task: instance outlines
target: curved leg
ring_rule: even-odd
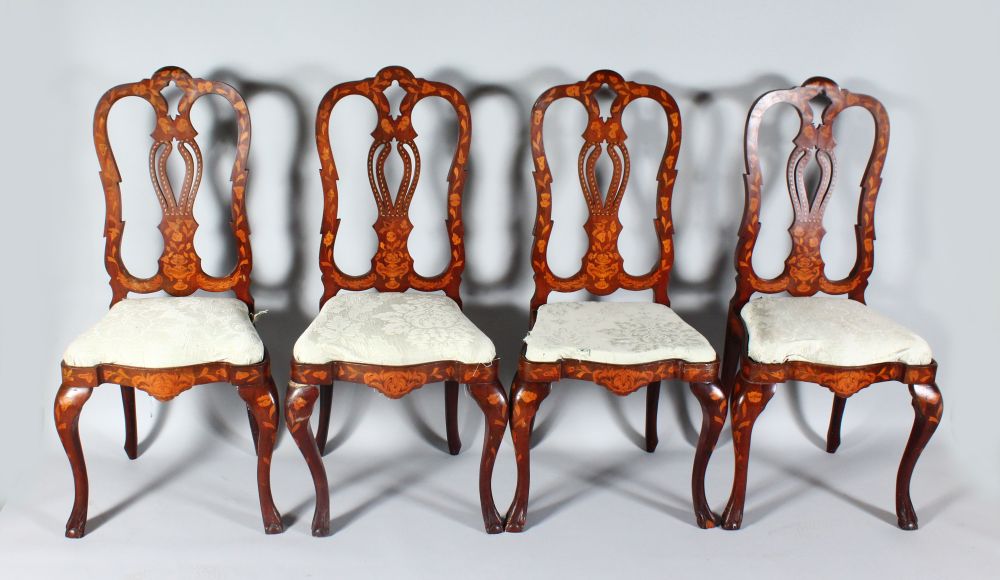
[[[838,395],[835,395],[832,409],[830,422],[827,437],[827,446],[826,451],[829,453],[835,453],[841,442],[841,424],[847,399]]]
[[[326,474],[317,440],[314,436],[309,422],[318,396],[320,396],[325,385],[321,387],[290,382],[286,396],[285,414],[287,427],[306,461],[313,480],[316,496],[316,503],[312,526],[312,535],[319,537],[328,535],[330,530],[329,501],[329,491]]]
[[[315,439],[320,455],[324,455],[328,437],[328,433],[332,407],[333,384],[321,385],[319,388],[319,393],[320,411]],[[312,407],[310,407],[310,416],[311,412]]]
[[[494,534],[504,531],[504,522],[497,511],[492,492],[492,475],[497,453],[507,427],[508,417],[508,403],[506,394],[499,380],[488,383],[474,383],[468,385],[469,391],[485,415],[486,424],[480,470],[480,500],[484,522],[487,533]]]
[[[898,470],[896,490],[896,508],[899,527],[906,530],[914,530],[918,528],[917,519],[910,496],[910,481],[916,463],[923,450],[939,424],[943,409],[943,401],[940,392],[935,384],[926,385],[909,385],[915,416],[914,424]]]
[[[128,457],[133,460],[137,458],[137,427],[135,401],[135,388],[122,385],[120,387],[122,399],[125,421],[125,443],[124,448]]]
[[[265,383],[253,385],[239,385],[237,389],[240,396],[247,404],[259,428],[259,434],[257,442],[257,454],[258,462],[257,475],[260,505],[265,531],[268,535],[283,532],[283,526],[280,515],[274,503],[271,491],[270,474],[271,458],[279,419],[277,401],[274,396],[274,382],[269,376]]]
[[[700,403],[703,415],[703,420],[692,471],[692,497],[697,524],[702,528],[713,528],[720,522],[720,518],[712,512],[705,494],[705,477],[708,463],[719,437],[726,418],[728,407],[727,397],[719,387],[711,383],[691,383],[690,388]]]
[[[649,384],[646,389],[646,414],[645,435],[646,451],[652,453],[655,449],[658,443],[657,424],[657,414],[661,383],[657,381]]]
[[[723,515],[723,528],[731,530],[739,529],[742,523],[747,481],[748,463],[752,430],[755,421],[774,394],[776,385],[750,383],[738,376],[735,381],[731,407],[735,463],[735,471],[732,492]]]
[[[459,389],[459,383],[456,381],[445,381],[445,405],[446,415],[447,437],[449,453],[453,455],[457,455],[461,448],[461,443],[458,425],[458,416],[457,412]]]
[[[511,433],[515,449],[518,477],[514,497],[506,516],[506,532],[521,532],[525,525],[530,483],[530,461],[531,431],[536,413],[541,403],[548,395],[551,389],[550,383],[530,383],[522,381],[519,376],[515,375],[511,393]]]
[[[89,489],[87,471],[78,429],[79,416],[83,406],[92,394],[92,388],[61,386],[55,399],[54,416],[58,434],[68,457],[74,477],[75,497],[71,514],[67,522],[65,536],[71,538],[79,538],[84,535],[87,516]]]

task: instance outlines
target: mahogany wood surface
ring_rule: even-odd
[[[342,290],[392,292],[411,290],[430,292],[441,291],[461,306],[459,289],[465,264],[462,200],[471,136],[471,115],[465,98],[458,90],[446,84],[414,77],[407,69],[397,66],[382,68],[374,77],[335,85],[321,100],[316,119],[316,141],[320,160],[324,199],[320,252],[320,265],[324,290],[319,307]],[[428,383],[445,382],[445,408],[449,453],[458,454],[461,445],[457,427],[458,384],[463,382],[486,416],[486,429],[480,469],[480,499],[487,533],[503,532],[503,522],[495,506],[491,491],[493,464],[507,423],[507,396],[498,379],[498,359],[487,365],[445,361],[403,366],[383,366],[332,360],[324,364],[306,364],[292,361],[285,420],[311,471],[317,496],[312,528],[314,536],[329,534],[329,492],[321,454],[327,438],[333,382],[340,381],[365,384],[391,398],[399,398]],[[333,109],[340,100],[353,95],[365,97],[376,107],[377,119],[368,158],[368,174],[378,213],[374,227],[379,241],[369,272],[356,276],[344,273],[336,264],[334,251],[339,225],[338,175],[330,139],[330,122]],[[457,116],[458,140],[448,175],[446,226],[450,245],[450,262],[440,274],[428,278],[415,272],[407,240],[413,228],[408,212],[420,175],[421,161],[411,116],[414,106],[424,98],[438,97],[449,103]],[[403,176],[394,192],[386,181],[385,163],[394,150],[402,158]],[[395,84],[405,92],[395,115],[384,91]],[[308,422],[318,397],[321,402],[319,433],[314,437]]]
[[[172,296],[188,296],[199,290],[213,292],[231,291],[253,311],[253,300],[250,291],[251,254],[245,201],[250,135],[250,122],[246,104],[234,88],[223,83],[193,77],[177,67],[163,67],[148,79],[111,88],[100,100],[96,109],[93,129],[106,205],[105,233],[105,263],[112,289],[112,306],[132,293],[142,294],[163,291]],[[281,533],[283,526],[270,492],[270,459],[278,419],[276,395],[266,352],[262,361],[251,365],[211,363],[181,367],[148,369],[106,363],[91,367],[61,366],[62,383],[55,401],[55,424],[73,470],[76,494],[73,509],[66,527],[66,536],[77,538],[84,536],[87,513],[88,487],[87,473],[78,430],[79,414],[93,389],[106,382],[121,386],[126,428],[125,452],[133,460],[137,455],[134,388],[141,390],[163,402],[198,384],[219,382],[233,383],[249,410],[254,444],[258,451],[258,483],[262,516],[266,533]],[[157,273],[148,278],[137,278],[128,271],[120,256],[124,227],[119,172],[108,134],[108,116],[114,103],[125,97],[139,97],[150,104],[156,116],[150,152],[150,177],[162,211],[163,248]],[[194,103],[204,95],[217,95],[227,100],[235,111],[237,128],[236,156],[231,174],[231,223],[238,259],[231,273],[222,277],[209,276],[201,269],[201,260],[195,250],[194,237],[198,225],[192,212],[202,175],[202,156],[189,114]],[[186,166],[182,183],[172,183],[166,174],[167,160],[175,148]],[[183,93],[173,116],[162,91],[171,84]]]
[[[722,376],[723,387],[730,392],[736,471],[732,493],[723,518],[726,529],[737,529],[742,525],[751,434],[754,422],[775,392],[775,384],[791,380],[817,383],[835,393],[826,449],[833,454],[840,445],[840,426],[848,397],[876,382],[897,381],[909,384],[917,417],[898,472],[896,498],[899,527],[914,530],[918,525],[909,494],[909,483],[914,465],[941,418],[942,402],[935,383],[937,364],[914,365],[892,362],[855,367],[842,367],[796,361],[779,364],[764,364],[748,358],[747,333],[740,312],[754,294],[788,293],[792,296],[843,295],[862,303],[874,262],[874,211],[889,142],[889,118],[883,105],[871,96],[848,92],[826,77],[813,77],[797,88],[767,92],[754,103],[747,118],[745,136],[745,205],[735,257],[736,289],[729,308]],[[840,112],[855,107],[866,110],[875,122],[875,138],[862,180],[856,227],[857,256],[852,271],[840,280],[828,279],[821,251],[824,211],[832,194],[837,166],[833,128]],[[791,105],[801,122],[787,166],[786,180],[794,216],[790,229],[791,249],[781,274],[769,279],[758,276],[753,267],[753,253],[761,227],[760,212],[763,181],[759,151],[759,134],[765,113],[778,104]],[[814,159],[820,171],[817,187],[810,193],[805,180],[805,169]],[[815,119],[811,102],[823,105],[821,118]]]
[[[669,306],[668,285],[674,256],[671,205],[681,138],[681,118],[675,99],[665,90],[656,86],[626,81],[617,73],[603,69],[590,75],[585,81],[553,87],[540,96],[531,111],[530,136],[537,201],[537,209],[532,256],[535,291],[530,303],[532,325],[539,307],[547,302],[550,293],[584,290],[601,297],[620,289],[637,291],[651,289],[656,303]],[[692,363],[675,359],[635,365],[619,365],[577,360],[537,362],[526,359],[523,348],[511,393],[511,428],[518,468],[518,480],[514,499],[507,513],[506,530],[512,532],[522,531],[526,520],[530,474],[530,452],[532,424],[540,402],[548,395],[551,383],[567,377],[594,382],[621,396],[647,386],[646,450],[653,451],[658,441],[655,424],[659,382],[676,378],[691,383],[698,400],[721,393],[716,385],[720,363]],[[654,225],[659,240],[659,259],[650,271],[638,276],[627,272],[617,243],[622,227],[618,212],[628,184],[631,166],[621,115],[630,102],[647,97],[659,105],[667,121],[668,138],[656,173],[657,187]],[[590,216],[584,226],[589,244],[578,273],[562,278],[551,271],[547,258],[552,227],[552,173],[543,142],[544,117],[549,106],[559,99],[574,99],[582,105],[588,117],[578,162],[580,185]],[[721,395],[708,405],[702,400],[705,419],[694,466],[692,491],[696,520],[701,527],[713,527],[718,517],[711,512],[704,496],[704,471],[723,424],[727,397]],[[600,191],[595,167],[601,154],[608,154],[614,168],[606,191]],[[596,93],[603,88],[614,94],[608,118],[602,117]],[[723,421],[714,420],[721,405]]]

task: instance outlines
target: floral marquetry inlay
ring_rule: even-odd
[[[534,180],[538,198],[538,208],[532,257],[536,290],[531,306],[533,311],[545,302],[551,291],[569,292],[585,289],[594,294],[607,295],[619,289],[638,290],[652,289],[657,302],[667,304],[667,288],[673,255],[670,201],[675,180],[677,155],[680,147],[681,123],[676,103],[669,93],[659,87],[626,81],[616,73],[604,70],[593,73],[585,82],[554,87],[543,94],[535,103],[531,118],[531,148],[535,166]],[[618,245],[622,225],[619,219],[619,209],[630,178],[630,156],[626,145],[627,135],[622,125],[622,113],[629,104],[641,98],[651,99],[661,107],[667,122],[668,133],[666,145],[656,174],[657,192],[654,225],[660,244],[660,258],[649,273],[635,277],[626,272]],[[584,227],[588,237],[588,248],[579,271],[570,277],[559,277],[548,268],[547,255],[552,228],[552,172],[544,150],[543,131],[545,114],[551,103],[564,98],[573,99],[582,104],[589,118],[578,160],[579,184],[588,208],[589,218]],[[598,159],[606,154],[613,166],[609,181],[603,192],[599,185],[596,170]],[[615,93],[609,116],[602,117],[596,95],[604,87]]]
[[[766,93],[754,105],[748,116],[745,140],[745,177],[746,201],[736,259],[738,271],[737,312],[754,292],[776,293],[786,291],[794,296],[810,296],[820,292],[833,295],[848,294],[852,298],[862,300],[873,266],[874,232],[874,207],[881,184],[881,174],[887,151],[889,135],[888,115],[880,102],[872,97],[848,92],[829,79],[817,77],[808,80],[800,87]],[[874,120],[875,135],[869,159],[861,184],[856,232],[857,256],[853,270],[842,280],[829,280],[825,274],[825,266],[821,253],[824,213],[836,183],[837,165],[833,127],[840,113],[854,106],[867,111]],[[753,251],[761,228],[760,213],[763,178],[758,148],[761,125],[766,112],[779,103],[790,105],[800,118],[800,128],[787,164],[785,179],[794,215],[789,232],[793,245],[781,274],[771,279],[760,278],[753,269]],[[818,170],[818,179],[813,192],[808,190],[804,171],[814,162]],[[819,119],[814,118],[812,102],[825,98],[825,104]]]
[[[464,251],[461,206],[471,135],[471,115],[464,97],[451,86],[418,78],[402,67],[387,67],[378,72],[375,77],[334,86],[324,97],[317,112],[316,135],[325,198],[320,263],[324,284],[323,304],[342,289],[357,291],[375,288],[381,291],[404,291],[411,288],[423,291],[443,291],[457,302],[464,263]],[[378,237],[378,246],[369,272],[358,276],[344,274],[335,263],[334,253],[339,223],[338,209],[339,205],[338,176],[330,138],[330,121],[333,109],[340,100],[351,95],[365,96],[375,107],[377,115],[367,162],[368,177],[378,212],[374,228]],[[424,98],[440,97],[451,105],[458,119],[458,137],[456,149],[447,178],[448,184],[446,225],[451,247],[451,258],[447,267],[437,276],[425,277],[416,273],[407,242],[413,226],[409,219],[409,209],[421,172],[421,160],[411,116],[414,106]],[[385,168],[389,155],[397,155],[402,163],[402,175],[398,184],[388,184]],[[385,91],[395,84],[405,93],[397,115],[393,114]]]
[[[94,120],[94,136],[106,201],[106,267],[110,276],[114,303],[125,298],[129,292],[144,293],[163,291],[176,296],[190,295],[198,289],[216,292],[231,290],[252,309],[253,304],[249,288],[252,263],[245,206],[245,195],[250,135],[250,123],[246,104],[234,88],[223,83],[193,78],[184,70],[174,67],[165,67],[146,80],[118,86],[108,91],[98,103]],[[150,278],[136,278],[129,273],[121,257],[121,247],[125,224],[122,217],[121,178],[108,135],[108,116],[116,101],[129,96],[141,97],[152,106],[156,119],[149,156],[150,179],[162,211],[161,231],[164,243],[158,272]],[[231,224],[237,251],[237,262],[232,272],[225,277],[213,277],[204,272],[194,246],[194,238],[198,225],[193,216],[193,207],[202,178],[203,166],[202,154],[195,139],[198,134],[191,122],[190,113],[193,104],[204,95],[219,95],[229,102],[236,114],[237,131],[236,154],[231,174]],[[176,153],[184,163],[185,171],[181,183],[172,183],[167,172],[168,158]],[[170,84],[182,92],[176,113],[172,115],[162,93]]]

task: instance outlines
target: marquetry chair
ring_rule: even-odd
[[[482,511],[487,533],[503,532],[503,523],[493,501],[491,484],[493,467],[507,422],[507,396],[498,379],[498,363],[493,343],[461,312],[460,284],[465,262],[461,207],[471,136],[471,115],[464,96],[450,85],[416,78],[403,67],[386,67],[372,78],[336,85],[323,97],[317,113],[316,134],[324,193],[320,263],[324,288],[318,315],[295,344],[285,411],[287,425],[310,468],[317,497],[311,532],[318,537],[330,533],[329,492],[322,454],[327,438],[334,380],[364,384],[391,398],[399,398],[428,383],[444,381],[448,450],[455,455],[460,449],[457,416],[458,383],[465,383],[486,417],[479,486]],[[330,138],[331,113],[338,101],[351,95],[366,97],[374,106],[378,116],[368,157],[368,176],[379,214],[373,226],[379,239],[369,272],[359,276],[346,275],[334,261],[339,221],[337,174]],[[446,226],[450,243],[450,262],[437,276],[423,277],[415,271],[407,240],[413,228],[408,212],[420,175],[421,161],[410,116],[416,104],[429,96],[442,99],[452,106],[458,121],[457,146],[448,174]],[[394,195],[386,179],[385,162],[395,148],[405,168]],[[393,115],[385,91],[395,83],[405,92],[397,115]],[[319,430],[314,437],[309,421],[318,397],[320,404]]]
[[[111,88],[100,100],[95,113],[94,136],[106,201],[105,262],[113,294],[110,310],[98,323],[71,343],[62,360],[62,383],[55,400],[55,423],[75,476],[75,499],[65,536],[76,538],[84,536],[88,504],[88,478],[78,430],[80,412],[94,389],[103,383],[120,384],[126,423],[126,453],[131,460],[137,457],[135,388],[165,402],[198,384],[224,382],[234,384],[247,407],[258,460],[257,476],[260,505],[266,533],[280,533],[283,529],[280,515],[274,505],[270,487],[270,462],[278,424],[277,393],[270,371],[267,353],[252,324],[253,300],[250,293],[251,251],[245,201],[250,124],[247,108],[241,96],[227,84],[196,78],[179,68],[165,66],[148,79]],[[128,272],[121,256],[123,229],[121,179],[109,139],[108,118],[112,106],[124,97],[138,97],[148,102],[157,116],[150,153],[150,177],[162,210],[161,230],[164,244],[156,275],[139,279]],[[229,101],[235,112],[238,131],[231,194],[232,226],[238,257],[234,270],[223,278],[205,274],[193,243],[197,224],[192,213],[202,174],[202,157],[190,116],[192,105],[203,95],[218,95]],[[185,163],[183,183],[171,183],[166,170],[168,157],[175,148]],[[183,93],[173,116],[162,91],[171,84]],[[236,297],[192,296],[196,291],[216,293],[232,290]],[[148,298],[128,298],[129,293],[146,294],[161,291],[169,296]]]
[[[704,472],[726,417],[728,399],[716,384],[719,366],[715,351],[705,339],[669,308],[668,286],[673,260],[671,203],[681,136],[680,114],[672,95],[657,86],[628,82],[614,71],[595,71],[586,81],[550,88],[536,101],[531,114],[531,140],[537,201],[532,260],[536,290],[531,301],[531,328],[525,340],[511,394],[512,413],[511,425],[518,470],[517,488],[505,522],[507,532],[522,532],[526,517],[530,478],[529,455],[533,423],[539,405],[549,393],[552,382],[565,378],[593,381],[620,396],[647,387],[646,450],[652,452],[657,444],[655,420],[661,380],[679,379],[689,383],[703,410],[704,418],[693,469],[692,487],[695,516],[699,527],[713,527],[718,519],[710,510],[704,494]],[[629,180],[630,164],[621,114],[632,101],[649,97],[661,107],[667,119],[668,139],[658,168],[654,226],[659,240],[659,260],[650,272],[637,276],[626,272],[618,246],[620,230],[619,207]],[[590,215],[584,227],[590,241],[579,272],[567,278],[552,273],[547,257],[552,226],[552,175],[543,144],[543,128],[546,111],[553,102],[566,97],[580,102],[589,117],[578,166],[581,187]],[[653,289],[652,303],[597,302],[548,303],[549,293],[585,290],[598,296],[608,295],[619,289],[635,291]],[[605,195],[599,190],[595,167],[603,151],[613,163],[613,172]],[[615,94],[608,118],[602,118],[596,95],[605,86]]]
[[[865,305],[864,293],[874,264],[874,211],[889,139],[889,120],[883,105],[873,97],[848,92],[829,79],[816,77],[793,89],[770,91],[759,98],[749,112],[745,131],[746,201],[736,254],[737,286],[729,310],[722,379],[730,394],[736,469],[732,493],[723,517],[725,529],[738,529],[742,523],[752,425],[775,393],[776,384],[792,380],[814,382],[835,393],[826,450],[833,454],[840,444],[840,426],[847,398],[875,382],[900,381],[909,385],[916,419],[899,468],[896,487],[896,508],[899,528],[916,530],[917,520],[909,494],[910,480],[916,461],[938,425],[942,412],[942,397],[935,383],[937,365],[925,340]],[[875,129],[874,142],[861,185],[856,231],[857,255],[853,270],[841,280],[828,280],[821,251],[824,212],[836,180],[834,125],[841,111],[858,106],[872,115]],[[790,231],[792,246],[781,274],[771,279],[760,278],[753,268],[753,252],[761,227],[760,216],[762,177],[758,146],[761,123],[766,112],[779,103],[793,106],[801,122],[785,174],[794,214]],[[820,174],[816,185],[810,193],[805,177],[806,168],[814,159]],[[822,107],[821,119],[814,119],[813,104]]]

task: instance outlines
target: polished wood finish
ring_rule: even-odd
[[[553,87],[541,95],[532,109],[530,141],[535,170],[534,179],[537,195],[537,214],[532,255],[535,289],[531,302],[531,321],[533,325],[540,306],[546,303],[551,292],[571,292],[581,290],[603,296],[620,289],[637,291],[652,289],[655,302],[669,306],[668,286],[673,257],[671,203],[681,136],[681,118],[675,99],[660,87],[626,81],[614,71],[596,71],[586,81]],[[512,414],[511,427],[518,467],[518,485],[507,516],[506,531],[520,532],[525,524],[529,488],[531,427],[538,407],[550,391],[551,383],[567,377],[594,382],[621,396],[647,386],[646,450],[653,451],[658,441],[655,430],[659,382],[676,378],[694,384],[713,385],[717,379],[720,363],[690,363],[680,360],[666,360],[637,365],[618,365],[568,359],[550,363],[527,361],[523,349],[511,394]],[[660,106],[667,121],[668,139],[656,174],[657,184],[655,227],[659,242],[659,261],[649,272],[637,276],[626,272],[617,242],[622,228],[618,212],[629,180],[630,164],[621,114],[632,101],[648,97]],[[552,174],[542,141],[545,112],[554,101],[566,98],[578,101],[587,112],[588,122],[578,162],[581,189],[590,215],[584,226],[589,244],[579,271],[570,277],[559,277],[551,271],[547,258],[552,227]],[[722,426],[713,419],[720,404],[725,409],[726,396],[709,406],[704,424],[710,432],[702,432],[694,468],[693,502],[697,521],[701,527],[713,527],[717,518],[710,510],[704,497],[703,472]],[[600,192],[596,172],[597,159],[605,151],[614,165],[607,191]],[[603,119],[596,95],[604,86],[614,94],[609,116]],[[718,387],[697,387],[694,392],[700,397]]]
[[[316,121],[316,141],[320,160],[324,199],[320,252],[320,265],[324,287],[320,307],[341,290],[392,292],[415,290],[427,292],[441,291],[461,306],[459,290],[465,261],[461,207],[471,136],[471,116],[465,97],[450,85],[417,78],[403,67],[386,67],[369,79],[339,84],[328,91],[320,103]],[[312,530],[317,537],[329,533],[329,493],[320,451],[326,440],[329,418],[329,397],[322,395],[319,434],[313,437],[309,423],[319,384],[326,391],[336,380],[364,384],[391,398],[399,398],[428,383],[445,382],[445,405],[449,452],[456,455],[460,449],[457,421],[458,384],[463,382],[484,413],[487,424],[480,471],[481,504],[487,533],[503,532],[503,522],[496,509],[491,490],[493,463],[507,423],[507,400],[498,378],[498,360],[488,365],[443,361],[396,367],[337,361],[320,364],[291,363],[290,386],[286,399],[286,420],[313,476],[317,497]],[[368,174],[378,213],[374,226],[379,242],[369,272],[355,277],[342,272],[335,263],[334,249],[339,225],[338,175],[330,140],[330,120],[333,109],[341,99],[353,95],[365,97],[376,107],[377,120],[368,157]],[[421,161],[411,116],[414,106],[423,99],[437,96],[449,103],[457,116],[458,132],[457,146],[448,174],[446,227],[449,235],[451,260],[445,269],[434,277],[423,277],[415,271],[407,243],[412,227],[408,211],[420,176]],[[394,195],[386,181],[385,162],[394,149],[403,161],[403,175]],[[406,93],[395,116],[384,91],[395,83]]]
[[[646,404],[645,443],[645,447],[646,451],[652,453],[658,444],[657,419],[658,404],[660,393],[661,382],[657,381],[649,384],[646,388],[647,399]]]
[[[459,385],[457,381],[445,381],[445,388],[446,412],[446,430],[449,453],[453,455],[457,455],[461,448],[461,443],[459,430],[457,409],[458,405]]]
[[[126,434],[124,448],[128,457],[133,460],[137,458],[138,454],[137,444],[137,425],[135,403],[135,391],[133,387],[121,386],[120,388],[125,416],[125,426]]]
[[[325,452],[328,436],[330,417],[332,410],[332,406],[333,384],[320,385],[320,411],[318,429],[315,438],[321,455]]]
[[[775,385],[790,380],[812,382],[830,389],[835,394],[826,450],[834,453],[840,444],[840,427],[847,398],[875,382],[898,381],[911,385],[917,417],[897,477],[897,512],[900,528],[915,529],[917,525],[909,494],[909,480],[916,460],[940,419],[941,397],[935,385],[937,363],[925,365],[886,363],[854,367],[841,367],[796,361],[782,364],[761,364],[747,356],[747,334],[740,312],[754,294],[786,293],[799,297],[819,294],[840,295],[864,303],[864,294],[874,263],[874,212],[889,141],[889,119],[884,107],[876,98],[846,91],[829,79],[814,76],[799,87],[766,93],[755,102],[747,118],[745,137],[745,206],[735,258],[737,288],[730,303],[722,375],[723,386],[730,391],[736,472],[733,489],[722,523],[728,529],[738,529],[742,524],[751,433],[755,421],[775,391]],[[861,185],[856,231],[857,255],[853,270],[841,280],[829,280],[821,252],[824,211],[832,193],[836,170],[834,124],[840,112],[853,107],[865,109],[874,120],[875,139]],[[786,180],[794,214],[790,232],[792,245],[782,273],[771,279],[759,277],[753,269],[753,253],[761,227],[760,212],[763,181],[759,152],[759,134],[764,114],[777,104],[789,104],[799,116],[801,124],[787,165]],[[805,182],[805,169],[815,159],[820,171],[817,187],[810,195]],[[815,119],[811,102],[825,99],[821,119]]]
[[[245,202],[250,123],[246,104],[236,90],[223,83],[191,77],[184,69],[165,66],[148,79],[111,88],[99,101],[94,118],[94,138],[106,201],[105,238],[105,261],[112,289],[112,305],[127,298],[129,292],[142,294],[163,291],[172,296],[187,296],[199,290],[214,292],[231,291],[253,311],[253,301],[250,291],[251,256]],[[77,425],[80,411],[94,388],[104,383],[120,384],[126,421],[126,451],[131,459],[137,455],[134,389],[141,390],[163,402],[196,385],[217,382],[233,383],[251,413],[251,427],[258,426],[260,435],[253,433],[258,453],[258,483],[262,516],[266,533],[282,532],[282,523],[271,498],[269,470],[277,418],[277,399],[266,354],[260,363],[243,366],[213,363],[171,368],[148,369],[112,364],[83,367],[61,366],[62,384],[56,399],[54,419],[73,471],[76,491],[73,510],[65,530],[68,537],[82,537],[85,531],[88,487],[87,475]],[[121,244],[125,223],[122,217],[120,176],[106,127],[109,113],[116,101],[129,96],[141,98],[152,106],[156,119],[150,156],[150,177],[162,211],[161,229],[164,245],[157,273],[148,278],[138,278],[129,273],[121,258]],[[231,273],[222,277],[209,276],[201,268],[201,261],[195,250],[194,237],[198,225],[192,212],[202,173],[202,158],[190,116],[191,106],[204,95],[217,95],[227,100],[235,111],[237,128],[236,156],[231,174],[231,222],[238,259]],[[185,163],[185,174],[181,184],[171,184],[166,171],[167,159],[175,147]],[[183,93],[173,115],[161,91],[171,84]]]

